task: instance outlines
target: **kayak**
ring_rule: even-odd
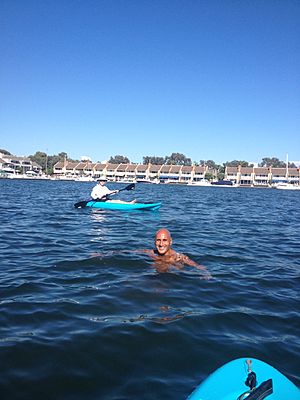
[[[251,390],[251,381],[253,374],[250,377],[246,358],[240,358],[232,361],[219,368],[205,379],[190,395],[187,399],[192,400],[261,400],[266,398],[268,400],[300,400],[300,389],[285,376],[276,369],[264,362],[257,359],[251,358],[252,363],[251,368],[255,376],[255,387]]]
[[[121,202],[112,200],[106,201],[97,201],[91,200],[89,201],[84,201],[74,204],[75,207],[78,208],[88,207],[101,209],[118,210],[126,211],[137,210],[148,210],[153,211],[158,210],[161,206],[161,202],[151,203],[153,202],[145,203],[141,203]]]

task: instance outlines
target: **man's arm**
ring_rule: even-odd
[[[203,266],[190,259],[189,257],[183,254],[181,254],[182,260],[183,263],[189,266],[195,267],[197,269],[202,271],[205,279],[211,279],[212,277],[208,270]]]

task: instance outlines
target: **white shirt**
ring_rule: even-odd
[[[105,185],[98,184],[92,189],[91,196],[94,199],[100,199],[105,196],[115,192],[108,189]]]

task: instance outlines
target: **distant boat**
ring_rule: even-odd
[[[211,186],[211,182],[209,182],[209,181],[205,179],[201,179],[200,181],[193,181],[188,183],[187,185],[192,186]]]
[[[300,190],[300,186],[299,185],[286,182],[281,182],[274,186],[274,188],[282,190]]]
[[[288,153],[286,156],[286,181],[284,182],[280,182],[276,183],[273,187],[277,189],[286,190],[300,190],[300,188],[299,184],[293,184],[290,182],[288,182],[289,173],[288,168]]]
[[[93,177],[89,176],[82,176],[75,178],[75,181],[88,182],[93,182],[96,180]]]
[[[221,180],[219,181],[211,182],[211,185],[218,187],[236,187],[238,186],[231,181],[229,180]]]
[[[143,178],[141,179],[136,179],[136,183],[140,183],[153,184],[158,184],[160,183],[158,179],[152,179],[154,180]]]

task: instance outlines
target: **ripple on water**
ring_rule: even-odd
[[[92,184],[71,182],[15,181],[1,180],[0,203],[1,228],[0,257],[0,309],[1,313],[0,350],[6,367],[0,376],[1,395],[5,398],[40,398],[40,393],[48,393],[52,399],[122,399],[185,398],[197,384],[215,369],[233,358],[248,356],[259,358],[273,365],[300,386],[298,356],[300,351],[299,304],[300,262],[298,240],[299,215],[297,194],[268,190],[202,188],[166,185],[138,185],[134,197],[139,200],[160,199],[164,204],[158,213],[117,213],[86,209],[76,210],[72,204],[89,196]],[[154,231],[166,225],[173,234],[174,247],[208,268],[214,277],[206,282],[196,269],[173,270],[163,274],[157,272],[146,255],[129,251],[152,247]]]

